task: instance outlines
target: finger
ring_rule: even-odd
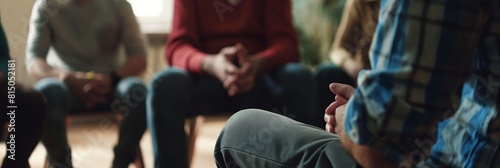
[[[250,76],[251,74],[251,67],[250,63],[244,63],[240,68],[238,75],[245,76]]]
[[[247,59],[248,53],[247,49],[241,44],[239,43],[235,45],[236,51],[238,58],[238,60],[240,64],[241,65],[247,62],[248,62],[248,57]]]
[[[352,95],[353,95],[355,90],[352,86],[344,84],[337,83],[333,83],[329,85],[330,90],[335,94],[344,98],[347,100],[349,100]]]
[[[236,85],[238,78],[237,76],[233,75],[230,76],[229,75],[223,83],[224,88],[229,89],[231,86]]]
[[[326,131],[331,133],[335,133],[335,128],[332,126],[328,124],[325,124],[325,129]]]
[[[324,117],[325,124],[326,123],[330,123],[328,124],[334,125],[335,121],[335,116],[331,114],[326,114],[325,112]]]
[[[238,85],[242,86],[245,85],[253,84],[254,80],[254,77],[245,75],[236,75],[236,76],[238,80],[236,81]]]
[[[238,93],[237,94],[238,90],[237,92],[238,88],[235,86],[233,86],[229,88],[228,91],[228,95],[231,97],[233,97],[237,95]]]
[[[255,81],[255,78],[252,76],[238,75],[236,76],[237,78],[236,82],[237,88],[238,88],[237,93],[243,93],[248,91],[252,89],[254,85]]]
[[[335,97],[335,101],[336,101],[340,104],[345,104],[349,101],[348,100],[341,96],[336,95]]]
[[[95,74],[93,82],[97,83],[98,85],[107,86],[111,85],[111,80],[109,75],[105,74]]]
[[[90,82],[86,84],[85,84],[82,89],[83,89],[83,93],[88,94],[86,93],[96,92],[96,87],[97,89],[98,85],[96,82]]]
[[[325,109],[325,114],[335,114],[336,109],[340,106],[343,105],[336,101],[332,103]]]
[[[92,82],[87,84],[83,86],[83,92],[87,94],[92,93],[104,94],[108,94],[111,90],[111,86],[107,85],[103,85],[96,82]]]
[[[223,54],[223,55],[226,59],[230,61],[234,60],[234,58],[235,58],[237,54],[236,52],[236,48],[233,46],[231,47],[226,47],[222,49],[220,53]]]
[[[237,75],[235,74],[239,73],[239,69],[236,66],[229,62],[226,62],[225,66],[224,71],[226,74],[227,75]]]
[[[252,80],[250,81],[249,81],[243,84],[237,85],[238,86],[236,92],[236,94],[239,94],[249,92],[251,89],[252,91],[252,89],[254,85],[254,81]]]

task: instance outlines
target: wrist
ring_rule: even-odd
[[[213,64],[214,60],[214,56],[208,55],[209,56],[205,56],[202,61],[201,67],[203,72],[208,73],[206,74],[210,74],[212,75]]]
[[[70,72],[61,72],[63,71],[59,72],[58,71],[57,76],[58,80],[62,82],[66,81],[70,75]]]
[[[259,76],[266,73],[268,68],[267,67],[267,62],[265,58],[261,57],[257,56],[259,55],[255,55],[251,57],[250,61],[254,64],[255,70],[255,75],[258,76]]]

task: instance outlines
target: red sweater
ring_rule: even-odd
[[[170,65],[181,68],[193,73],[202,73],[201,65],[203,58],[211,54],[217,54],[222,48],[241,43],[247,48],[250,54],[265,58],[269,69],[275,68],[289,62],[297,62],[299,58],[298,53],[298,43],[297,36],[292,24],[291,13],[291,4],[290,0],[175,0],[174,4],[174,17],[172,27],[172,31],[166,45],[166,59]],[[229,3],[230,1],[237,2],[236,4]]]

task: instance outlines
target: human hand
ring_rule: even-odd
[[[86,84],[83,88],[83,90],[87,97],[91,100],[93,104],[105,103],[106,101],[107,95],[110,94],[111,90],[113,89],[112,82],[110,75],[104,74],[99,73],[87,72],[86,77],[90,82]]]
[[[87,108],[91,108],[96,105],[95,104],[87,95],[84,91],[84,86],[90,82],[90,81],[86,79],[85,74],[84,72],[62,72],[59,77],[59,79],[63,82],[67,84],[70,91],[83,101]]]
[[[215,77],[221,81],[222,82],[224,82],[230,75],[234,75],[238,70],[238,67],[235,66],[232,62],[232,61],[236,56],[236,52],[237,52],[235,47],[225,47],[216,55],[212,56],[208,56],[204,58],[202,65],[202,69],[207,73]]]
[[[229,76],[227,80],[224,82],[224,86],[228,91],[229,96],[233,96],[250,91],[253,88],[258,71],[260,69],[263,67],[263,59],[256,57],[250,57],[246,48],[240,44],[235,45],[238,62],[241,66],[238,72],[234,75]]]
[[[336,94],[335,99],[335,101],[328,106],[325,111],[324,119],[326,123],[325,128],[328,132],[335,133],[339,135],[343,130],[343,124],[344,116],[346,108],[346,105],[351,96],[354,94],[355,89],[351,86],[345,84],[333,83],[329,86],[331,91],[335,94]]]

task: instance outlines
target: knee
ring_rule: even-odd
[[[171,95],[178,95],[175,93],[185,94],[183,91],[189,86],[191,82],[190,75],[186,71],[176,68],[168,68],[168,69],[158,73],[152,78],[151,82],[150,87],[149,87],[153,95],[155,93],[161,93],[158,95],[162,95],[167,93]]]
[[[263,110],[257,109],[243,109],[245,110],[241,110],[232,115],[227,121],[224,127],[229,128],[240,128],[241,125],[239,124],[243,124],[250,121],[250,122],[255,121],[261,121],[265,119],[268,114],[272,114],[271,113]]]
[[[318,77],[331,76],[331,74],[335,74],[339,72],[339,71],[343,71],[340,67],[334,64],[330,63],[323,63],[316,68],[315,75],[316,76]]]
[[[114,100],[111,105],[113,111],[118,111],[124,112],[133,111],[142,112],[146,110],[145,103],[146,105],[146,99],[148,91],[145,85],[141,79],[136,77],[128,77],[123,79],[116,85],[116,95],[118,99]],[[118,110],[118,107],[123,108],[127,108],[127,110],[122,109]],[[117,105],[122,105],[120,106]]]
[[[62,104],[66,105],[67,104],[70,97],[69,96],[69,91],[65,83],[62,82],[54,78],[44,78],[35,84],[34,89],[37,91],[41,92],[46,99],[49,106],[53,106],[57,104]]]
[[[145,85],[141,79],[136,77],[128,77],[121,80],[116,87],[116,91],[118,95],[118,96],[122,97],[126,96],[133,97],[135,100],[140,101],[144,101],[146,97],[147,93],[147,89]]]
[[[306,67],[298,63],[288,63],[290,64],[286,64],[283,68],[282,74],[284,75],[285,80],[296,81],[309,80],[313,78],[312,75],[311,71]]]

